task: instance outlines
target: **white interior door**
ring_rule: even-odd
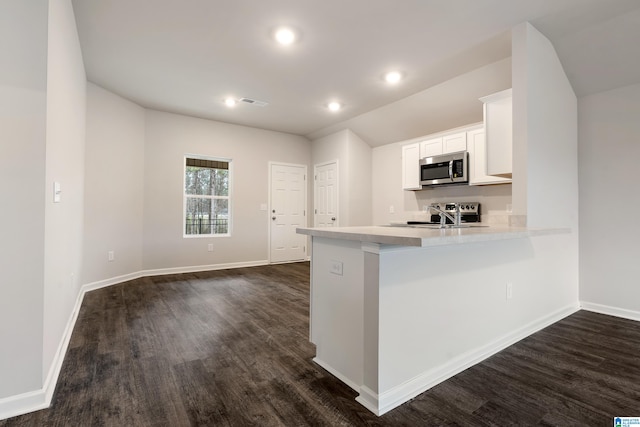
[[[270,174],[271,199],[270,216],[270,261],[273,263],[297,261],[306,259],[306,236],[296,233],[296,227],[306,227],[306,166],[292,165],[272,164]]]
[[[337,161],[329,163],[315,166],[314,174],[315,178],[314,183],[314,227],[333,227],[338,225],[338,175],[338,170]]]

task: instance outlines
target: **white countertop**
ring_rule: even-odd
[[[570,228],[549,228],[539,229],[493,225],[479,227],[438,229],[389,226],[367,226],[345,227],[311,228],[297,228],[297,233],[318,237],[357,241],[387,245],[394,245],[420,247],[445,245],[508,239],[523,238],[542,235],[570,233]]]

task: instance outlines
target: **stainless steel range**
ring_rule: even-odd
[[[480,222],[480,202],[436,202],[425,207],[425,211],[430,212],[430,217],[424,221],[409,221],[406,223],[410,225],[417,224],[442,224],[443,222],[447,224],[455,224],[455,219],[459,217],[459,223],[475,223]]]

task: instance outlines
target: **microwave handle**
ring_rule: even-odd
[[[449,163],[449,169],[448,174],[449,172],[449,177],[453,182],[453,165],[454,161],[452,159]]]

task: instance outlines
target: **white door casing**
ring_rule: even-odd
[[[339,219],[338,216],[338,160],[329,163],[314,165],[314,227],[333,227],[338,226]]]
[[[270,231],[270,263],[276,263],[297,261],[306,259],[306,236],[296,233],[296,227],[306,227],[306,165],[295,165],[270,163],[270,209],[269,213]]]

